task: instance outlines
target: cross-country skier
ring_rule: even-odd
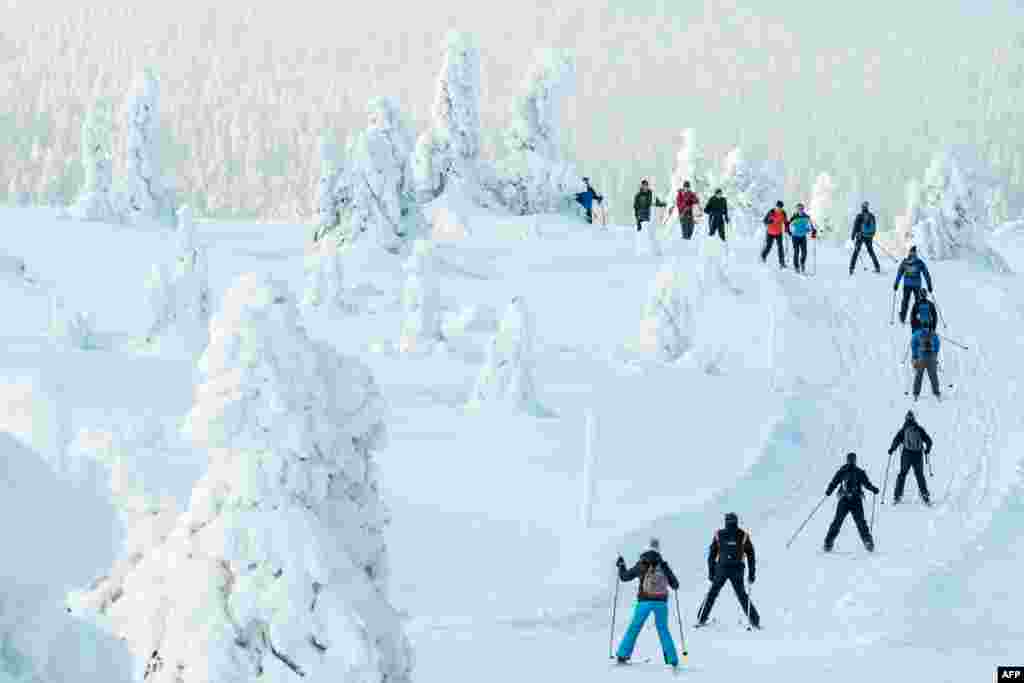
[[[852,277],[862,245],[865,247],[873,263],[876,274],[881,272],[879,262],[873,248],[873,240],[877,231],[877,223],[875,215],[869,211],[869,202],[863,202],[860,213],[856,217],[850,239],[855,243],[849,267],[849,273]]]
[[[762,263],[766,262],[767,257],[771,250],[773,243],[777,244],[780,268],[785,268],[785,262],[783,240],[783,233],[788,229],[789,220],[785,211],[783,202],[780,200],[765,216],[763,221],[767,228],[766,242],[761,254]]]
[[[723,194],[722,188],[715,189],[713,197],[707,203],[704,209],[704,213],[708,216],[709,226],[709,236],[714,236],[717,232],[723,242],[726,240],[725,231],[725,225],[730,222],[727,201]]]
[[[750,600],[743,582],[744,564],[744,556],[748,561],[747,572],[749,583],[754,584],[756,575],[755,552],[748,532],[738,527],[738,516],[734,513],[726,513],[725,518],[725,528],[717,531],[710,546],[708,556],[708,579],[712,584],[698,613],[698,627],[706,624],[718,595],[726,582],[730,582],[742,608],[748,614],[751,627],[760,628],[760,616]]]
[[[932,280],[925,262],[918,257],[916,246],[911,246],[907,257],[900,263],[893,289],[897,292],[902,278],[904,288],[900,313],[900,322],[905,324],[910,297],[913,292],[915,299],[915,304],[921,299],[922,287],[922,275],[927,285],[927,291],[932,294],[933,290]]]
[[[874,542],[864,514],[862,488],[866,488],[876,495],[879,491],[870,481],[865,471],[856,465],[856,454],[851,452],[847,456],[847,462],[837,471],[826,490],[826,498],[839,488],[839,498],[834,518],[828,530],[824,543],[824,552],[831,552],[836,538],[847,515],[852,514],[864,546],[870,552],[874,552]]]
[[[678,190],[675,201],[675,208],[678,212],[679,220],[683,239],[688,240],[692,238],[695,220],[694,213],[695,208],[699,210],[700,206],[699,200],[697,196],[691,189],[691,185],[689,181],[684,181],[683,187]]]
[[[926,291],[920,290],[918,296],[918,300],[911,309],[910,322],[912,332],[924,326],[933,331],[937,329],[938,321],[938,312],[934,303],[928,299]]]
[[[654,537],[650,542],[649,547],[640,557],[634,567],[627,569],[624,559],[620,555],[616,562],[620,581],[627,582],[639,578],[640,582],[637,600],[632,620],[621,642],[617,652],[617,661],[621,664],[627,663],[631,657],[637,638],[650,614],[654,613],[655,623],[662,649],[665,663],[673,667],[678,666],[678,657],[670,631],[667,605],[669,589],[677,590],[679,585],[677,579],[669,565],[660,554],[660,541]]]
[[[647,180],[643,179],[639,190],[634,199],[634,208],[637,225],[637,232],[641,231],[643,223],[650,222],[652,206],[663,207],[668,206],[665,202],[654,196]]]
[[[926,327],[921,327],[912,334],[911,341],[911,354],[915,373],[913,385],[913,393],[914,401],[918,400],[925,371],[927,371],[934,396],[941,401],[941,395],[937,371],[937,357],[940,350],[940,338],[933,330]]]
[[[931,506],[930,496],[923,470],[923,458],[932,450],[932,439],[923,428],[917,423],[913,411],[907,411],[904,424],[896,434],[892,441],[888,454],[892,456],[896,449],[902,447],[900,470],[896,480],[893,499],[893,504],[899,504],[903,496],[906,478],[909,471],[913,469],[921,497],[925,505]]]
[[[586,188],[584,192],[578,193],[575,196],[576,201],[582,205],[585,211],[586,220],[588,224],[593,224],[593,213],[592,211],[594,203],[600,204],[603,202],[603,198],[592,186],[589,178],[585,177],[582,180]]]
[[[808,235],[816,239],[817,232],[812,220],[805,210],[804,204],[798,202],[796,212],[791,219],[787,231],[792,236],[794,269],[799,273],[806,273],[805,267],[807,256],[807,245]]]

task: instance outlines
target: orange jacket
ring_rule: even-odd
[[[788,226],[789,221],[786,212],[781,209],[775,208],[770,211],[766,217],[768,235],[775,236],[782,235],[784,231]]]

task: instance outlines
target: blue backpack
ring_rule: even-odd
[[[867,214],[861,225],[861,234],[865,237],[872,237],[876,232],[876,220],[873,214]]]

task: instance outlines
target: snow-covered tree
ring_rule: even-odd
[[[71,211],[72,215],[81,220],[115,222],[119,220],[113,194],[113,174],[112,158],[113,152],[112,129],[113,125],[111,104],[106,100],[99,100],[83,120],[81,131],[81,150],[85,179],[82,191]]]
[[[414,243],[412,253],[404,267],[407,277],[402,294],[402,302],[404,314],[399,344],[399,351],[404,352],[429,351],[435,343],[441,339],[440,279],[437,273],[432,241],[418,240]]]
[[[516,296],[510,303],[488,347],[486,360],[480,371],[469,402],[470,409],[478,410],[490,405],[503,405],[536,417],[550,416],[551,412],[539,403],[535,386],[533,350],[534,338],[533,318],[522,297]]]
[[[170,226],[174,225],[176,207],[174,197],[163,174],[159,154],[161,134],[159,114],[159,84],[152,70],[147,69],[140,75],[126,103],[126,171],[125,190],[123,199],[124,207],[130,215],[148,218]]]
[[[314,213],[316,217],[316,225],[314,233],[314,241],[319,241],[322,237],[338,228],[341,224],[343,211],[351,211],[351,188],[342,151],[331,133],[326,133],[319,139],[319,171],[316,190],[316,205]]]
[[[558,210],[567,196],[583,189],[575,166],[563,159],[561,133],[561,111],[564,101],[575,90],[576,70],[575,59],[571,53],[563,50],[547,49],[539,52],[524,80],[523,91],[515,101],[511,123],[505,133],[506,158],[502,160],[498,174],[502,183],[502,194],[511,210],[521,215]]]
[[[638,349],[642,352],[664,361],[675,361],[693,346],[696,324],[694,304],[686,289],[695,285],[685,280],[693,276],[677,265],[664,265],[656,275],[650,286],[649,295],[641,323],[641,331],[638,341]]]
[[[811,199],[808,208],[809,213],[823,238],[832,238],[841,233],[833,215],[836,184],[830,174],[823,172],[817,176],[813,187]]]
[[[681,132],[681,142],[671,180],[672,195],[673,199],[678,190],[682,188],[684,182],[689,181],[693,190],[702,202],[706,202],[711,196],[714,179],[711,167],[698,140],[695,129],[687,128]]]
[[[357,360],[339,356],[327,343],[312,341],[300,325],[298,307],[283,284],[248,273],[227,291],[223,307],[211,325],[211,343],[198,364],[203,377],[183,430],[196,446],[208,451],[209,469],[194,486],[188,510],[175,519],[173,528],[111,586],[101,579],[92,605],[116,634],[126,639],[146,670],[144,676],[150,683],[205,683],[209,681],[373,681],[403,683],[411,680],[412,654],[397,611],[387,602],[388,563],[383,533],[389,520],[379,492],[374,454],[386,440],[382,396],[368,368]]]
[[[313,308],[323,306],[329,309],[347,310],[345,292],[342,254],[344,247],[333,239],[328,238],[309,243],[305,255],[305,266],[306,284],[302,303]]]
[[[761,220],[766,212],[781,198],[784,175],[778,164],[771,162],[756,164],[749,162],[740,148],[736,148],[726,155],[719,184],[722,188],[730,208],[730,217],[735,228],[736,233],[747,237],[761,234],[763,226]]]

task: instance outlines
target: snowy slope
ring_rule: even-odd
[[[306,312],[309,333],[368,363],[388,400],[390,445],[380,456],[380,482],[394,518],[388,531],[393,603],[409,614],[418,681],[471,680],[484,670],[494,682],[542,676],[600,679],[605,675],[614,556],[634,557],[654,532],[682,582],[679,596],[691,655],[688,668],[721,678],[756,664],[772,665],[773,681],[862,680],[865,655],[885,669],[887,679],[910,672],[950,681],[979,679],[1024,643],[1012,618],[1024,605],[1012,582],[1020,553],[1019,451],[1022,428],[1017,391],[1024,370],[1013,352],[1024,342],[1024,308],[1017,276],[1000,276],[954,262],[932,264],[946,335],[970,347],[943,346],[943,383],[955,385],[942,405],[924,399],[915,409],[935,440],[932,511],[918,506],[912,480],[903,507],[879,505],[874,515],[878,554],[865,556],[849,520],[831,557],[818,552],[834,503],[829,500],[787,552],[784,543],[817,503],[846,452],[855,450],[876,485],[883,485],[889,442],[909,404],[904,356],[909,330],[890,323],[892,273],[846,275],[846,251],[819,244],[815,279],[760,265],[754,244],[732,244],[727,267],[734,290],[714,291],[696,317],[696,346],[721,351],[722,371],[709,375],[690,357],[671,364],[644,357],[634,347],[650,285],[663,261],[636,255],[631,227],[597,230],[560,218],[475,217],[471,237],[438,244],[447,342],[426,358],[396,352],[402,318],[400,261],[369,264],[389,286],[378,312],[354,317]],[[81,428],[137,420],[143,414],[174,422],[186,412],[194,373],[184,360],[134,352],[127,342],[109,351],[60,352],[41,341],[35,294],[16,285],[0,290],[18,321],[6,330],[0,366],[16,386],[51,387],[58,376],[62,392],[42,391],[73,435]],[[103,225],[60,223],[37,211],[6,210],[5,220],[31,224],[6,249],[72,293],[82,281],[81,306],[93,305],[104,330],[125,340],[142,333],[133,298],[162,238]],[[501,313],[514,296],[524,296],[535,319],[536,382],[539,399],[555,416],[543,420],[499,411],[470,414],[465,410],[494,322],[463,331],[457,319],[469,307]],[[209,223],[198,226],[199,239],[210,248],[210,283],[217,301],[238,273],[269,272],[301,290],[304,226]],[[757,544],[759,568],[754,594],[766,631],[750,634],[736,626],[739,611],[727,590],[716,607],[719,627],[693,634],[689,628],[707,585],[704,553],[727,510],[735,510]],[[585,412],[595,416],[595,498],[591,527],[580,523]],[[705,248],[697,242],[666,244],[666,259],[691,278]],[[47,250],[46,234],[72,228],[87,259]],[[1014,268],[1024,268],[1024,244],[1010,231],[994,242]],[[616,638],[621,634],[635,586],[621,588]],[[654,633],[643,634],[637,656],[657,653]],[[143,264],[136,273],[114,269],[113,263]]]

